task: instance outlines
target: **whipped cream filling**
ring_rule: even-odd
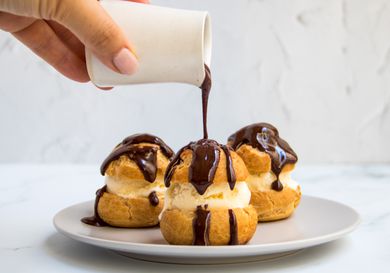
[[[162,178],[157,177],[153,183],[144,180],[126,179],[119,179],[115,177],[106,176],[105,183],[106,183],[108,192],[112,193],[124,198],[129,198],[148,197],[151,192],[155,191],[159,195],[164,193],[166,189]]]
[[[216,208],[226,208],[230,209],[235,208],[243,208],[249,205],[251,194],[246,182],[237,182],[233,190],[231,190],[228,183],[210,185],[204,194],[200,195],[196,190],[191,183],[172,183],[165,193],[164,210],[170,209],[193,210],[198,206],[207,204],[209,209]]]
[[[249,187],[252,191],[268,191],[272,190],[271,185],[276,179],[276,175],[272,172],[268,172],[266,173],[262,173],[259,175],[249,175],[247,179],[247,183]],[[282,172],[279,177],[280,180],[284,187],[288,187],[294,190],[298,190],[299,185],[296,181],[291,178],[291,171],[287,172]]]

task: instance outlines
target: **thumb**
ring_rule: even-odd
[[[135,73],[138,67],[138,62],[135,56],[130,43],[127,39],[122,31],[115,23],[106,11],[100,5],[97,0],[0,0],[0,11],[4,11],[23,16],[56,21],[67,28],[93,53],[107,66],[117,72],[124,74],[131,74]],[[140,0],[136,2],[148,2]]]
[[[99,59],[107,66],[113,70],[123,74],[131,74],[135,73],[138,67],[138,62],[135,56],[130,43],[127,39],[122,31],[111,18],[108,14],[100,5],[97,0],[79,0],[75,1],[69,0],[58,0],[56,10],[53,14],[53,19],[62,24],[74,33],[87,48]]]

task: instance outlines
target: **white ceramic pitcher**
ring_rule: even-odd
[[[113,71],[100,62],[90,51],[86,49],[86,59],[88,71],[92,82],[99,87],[147,83],[178,82],[200,86],[205,78],[205,71],[204,64],[210,65],[212,43],[211,38],[211,23],[207,12],[184,10],[156,6],[124,1],[107,1],[101,1],[102,7],[108,12],[113,19],[123,30],[125,34],[131,42],[139,63],[138,71],[132,75],[124,75]]]

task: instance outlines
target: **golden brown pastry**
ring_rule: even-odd
[[[252,237],[257,227],[257,215],[255,210],[250,204],[250,192],[245,181],[248,173],[243,161],[235,152],[212,140],[203,139],[191,143],[180,150],[169,165],[165,177],[165,183],[168,188],[165,194],[165,200],[164,209],[161,215],[160,228],[164,237],[170,244],[183,245],[221,245],[246,244]]]
[[[246,181],[251,191],[251,203],[256,210],[259,221],[270,221],[283,219],[290,216],[298,205],[300,201],[301,193],[300,186],[290,177],[297,161],[297,156],[285,140],[280,138],[277,129],[272,125],[265,123],[259,123],[246,126],[228,138],[228,145],[233,148],[244,161],[249,172],[249,175]]]
[[[152,135],[144,134],[137,134],[126,138],[116,147],[103,163],[101,167],[101,173],[106,176],[106,185],[98,191],[95,203],[95,213],[94,217],[86,218],[82,219],[84,223],[102,226],[106,225],[118,227],[145,227],[157,225],[159,221],[158,217],[163,208],[165,187],[163,181],[165,170],[174,154],[172,150],[160,139]]]

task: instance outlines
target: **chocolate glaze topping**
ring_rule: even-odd
[[[189,180],[194,186],[200,194],[204,194],[204,193],[211,184],[214,178],[215,174],[219,161],[220,156],[220,152],[218,143],[213,140],[203,139],[194,144],[191,148],[193,153],[192,160],[189,170]]]
[[[159,203],[159,199],[155,191],[152,191],[149,195],[148,197],[149,199],[150,204],[153,206],[157,206]]]
[[[287,164],[293,164],[297,162],[298,158],[296,154],[286,141],[279,137],[279,132],[275,127],[267,123],[257,123],[244,127],[235,133],[228,138],[229,145],[236,151],[242,144],[247,144],[269,155],[271,159],[271,166],[272,172],[276,175],[277,179],[272,184],[272,189],[276,191],[280,191],[284,188],[280,181],[279,176],[283,168]]]
[[[98,227],[106,226],[110,226],[102,219],[101,219],[98,213],[98,204],[100,199],[107,190],[107,186],[104,186],[104,187],[98,190],[97,189],[96,196],[94,206],[94,215],[90,217],[85,217],[81,219],[82,222],[86,224]]]
[[[233,165],[232,159],[229,148],[230,150],[231,148],[225,145],[220,145],[221,148],[224,152],[226,157],[226,161],[227,175],[229,185],[231,190],[233,190],[236,182],[236,177]]]
[[[230,238],[229,245],[235,245],[239,244],[238,237],[237,222],[235,214],[233,210],[231,209],[228,210],[229,214],[230,234]]]
[[[211,211],[207,210],[207,206],[206,204],[204,209],[203,210],[202,206],[197,206],[196,213],[195,211],[196,216],[193,220],[193,229],[194,239],[192,244],[195,245],[208,245],[210,244],[209,240],[210,224],[210,212]]]
[[[165,183],[166,187],[170,187],[170,182],[177,166],[182,163],[181,154],[188,149],[192,151],[192,160],[189,169],[189,176],[188,178],[190,182],[195,188],[199,194],[203,195],[207,189],[213,182],[216,170],[218,166],[220,157],[220,149],[222,149],[226,156],[228,181],[231,189],[233,189],[236,181],[236,177],[232,163],[231,155],[227,146],[222,145],[211,139],[203,139],[190,143],[179,150],[168,166],[165,175]]]
[[[206,204],[203,209],[202,206],[197,206],[195,213],[195,217],[193,220],[193,232],[194,236],[193,245],[210,245],[209,239],[210,227],[211,211],[207,210],[208,206]],[[229,216],[230,236],[229,245],[235,245],[239,244],[238,237],[237,220],[234,211],[231,209],[228,210]]]
[[[173,158],[174,153],[170,147],[158,137],[148,134],[135,134],[126,138],[120,143],[116,147],[112,153],[106,158],[101,166],[101,174],[104,175],[109,165],[112,161],[117,160],[120,156],[124,155],[135,162],[143,174],[146,181],[155,182],[157,171],[157,154],[158,148],[151,146],[142,146],[144,147],[137,146],[134,144],[149,143],[158,145],[162,153],[169,159]],[[99,201],[100,199],[107,190],[107,186],[105,186],[97,191],[94,208],[94,216],[80,219],[83,223],[95,226],[107,226],[108,224],[103,221],[100,217],[97,210]],[[150,205],[157,206],[159,202],[158,197],[154,191],[149,196]]]
[[[158,148],[149,146],[139,147],[134,144],[149,143],[159,145],[160,148],[163,154],[170,159],[174,154],[170,147],[165,144],[161,139],[155,136],[147,134],[135,134],[124,139],[104,161],[101,167],[101,174],[104,175],[109,165],[112,161],[117,160],[120,156],[124,155],[135,162],[142,172],[145,179],[150,182],[154,182],[156,177],[157,171],[157,154]]]

